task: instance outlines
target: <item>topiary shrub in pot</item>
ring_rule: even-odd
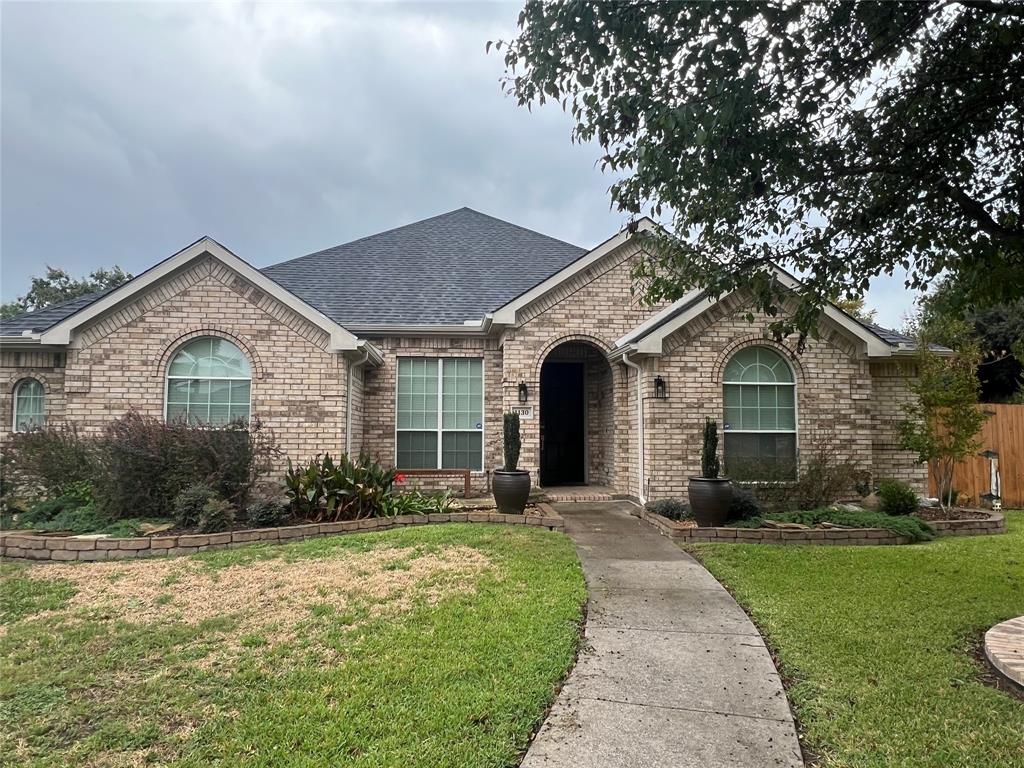
[[[517,468],[521,448],[520,425],[519,414],[509,412],[504,414],[504,431],[503,435],[505,463],[503,468],[494,470],[492,489],[498,511],[505,514],[523,514],[530,492],[530,475],[528,471]]]
[[[719,477],[720,463],[718,456],[718,439],[716,422],[711,419],[705,419],[701,464],[702,471],[700,477],[691,477],[688,485],[690,508],[699,527],[714,527],[723,525],[728,518],[732,497],[732,487],[729,479]]]

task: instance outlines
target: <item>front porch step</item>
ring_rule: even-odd
[[[539,489],[544,499],[549,502],[591,502],[612,501],[623,496],[614,489],[603,486],[566,486],[562,487],[543,487]]]

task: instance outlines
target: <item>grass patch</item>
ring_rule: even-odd
[[[536,529],[481,525],[447,525],[315,540],[276,547],[251,547],[170,560],[52,566],[4,566],[2,590],[5,631],[0,641],[0,749],[9,765],[41,766],[162,764],[180,766],[514,766],[574,657],[585,592],[579,563],[566,536]]]
[[[789,694],[810,749],[824,766],[866,767],[1005,768],[1024,765],[1024,703],[983,683],[972,653],[984,631],[994,624],[1024,612],[1024,512],[1008,512],[1006,535],[943,538],[922,546],[878,547],[796,547],[700,544],[688,546],[731,591],[759,625],[776,652],[784,675],[790,679]]]

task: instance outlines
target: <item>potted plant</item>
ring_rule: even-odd
[[[701,477],[690,477],[688,486],[690,506],[695,520],[700,527],[713,527],[722,525],[726,522],[732,498],[732,488],[729,478],[719,478],[720,464],[717,451],[718,446],[717,423],[711,419],[706,419],[704,429],[701,462]]]
[[[523,514],[530,491],[530,472],[517,469],[521,446],[519,414],[509,412],[504,414],[504,431],[503,436],[505,464],[503,468],[494,470],[492,489],[498,511],[507,514]]]

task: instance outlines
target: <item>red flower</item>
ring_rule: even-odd
[[[394,482],[399,484],[404,482],[406,478],[407,477],[403,474],[399,473],[395,476]]]

